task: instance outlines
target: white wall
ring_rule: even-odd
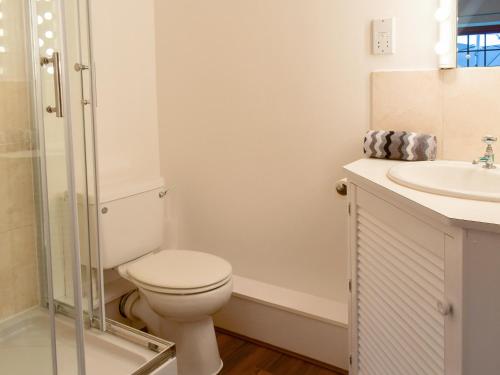
[[[420,69],[435,68],[438,62],[433,50],[437,38],[437,26],[433,17],[438,1],[390,0],[335,1],[327,0],[214,0],[209,2],[190,0],[156,0],[158,91],[162,174],[172,190],[171,199],[173,222],[169,223],[170,245],[212,252],[226,258],[233,264],[235,272],[243,276],[328,298],[345,300],[347,259],[345,203],[334,191],[334,182],[343,176],[342,165],[361,156],[361,140],[370,123],[369,72],[379,69]],[[377,57],[370,55],[370,23],[372,18],[397,16],[397,55]]]
[[[154,9],[154,0],[143,0],[139,2],[131,0],[92,0],[92,17],[94,32],[93,44],[95,56],[97,77],[97,142],[99,162],[99,175],[101,186],[106,192],[108,185],[114,186],[131,181],[135,182],[154,179],[159,176],[158,127],[157,114]]]

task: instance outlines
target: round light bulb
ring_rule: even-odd
[[[449,9],[448,9],[441,7],[437,9],[435,13],[435,19],[439,22],[443,22],[447,20],[450,16],[450,12]]]

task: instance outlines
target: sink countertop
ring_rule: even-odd
[[[438,220],[444,224],[480,230],[491,231],[500,233],[500,203],[463,199],[417,191],[398,184],[390,180],[386,175],[390,168],[396,165],[410,162],[379,159],[361,159],[343,167],[349,180],[360,185],[366,184],[376,189],[382,189],[387,193],[392,193],[395,200],[409,204],[423,214]]]

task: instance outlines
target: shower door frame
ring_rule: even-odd
[[[47,165],[45,143],[45,129],[42,81],[40,66],[41,56],[38,43],[36,0],[24,0],[26,7],[26,24],[29,42],[26,47],[30,63],[31,115],[36,136],[37,148],[39,155],[34,167],[37,178],[34,182],[38,185],[39,192],[38,219],[39,230],[41,234],[40,250],[44,256],[44,278],[39,278],[46,283],[41,286],[42,292],[42,303],[46,303],[48,309],[50,324],[52,362],[53,374],[58,375],[57,342],[55,323],[56,323],[56,313],[60,312],[58,304],[54,298],[51,244],[47,173]],[[85,375],[85,362],[84,325],[79,233],[78,220],[78,210],[75,183],[74,152],[70,105],[69,78],[69,65],[67,59],[67,40],[65,30],[65,12],[63,0],[55,0],[57,7],[57,19],[61,32],[61,45],[60,50],[62,57],[61,65],[63,104],[64,141],[66,153],[65,157],[68,194],[68,201],[71,212],[71,242],[73,263],[72,269],[74,296],[74,307],[71,315],[75,322],[75,334],[78,375]],[[92,128],[94,125],[92,108]],[[92,308],[88,311],[92,314]],[[92,305],[92,296],[90,300]]]
[[[80,256],[80,248],[78,220],[78,203],[76,194],[74,153],[72,127],[77,125],[71,121],[69,71],[73,66],[68,61],[68,39],[65,20],[64,0],[51,0],[58,3],[58,21],[60,26],[62,46],[60,50],[62,57],[62,68],[65,123],[66,170],[68,182],[68,201],[71,209],[73,266],[73,281],[75,305],[71,306],[57,300],[54,295],[53,280],[47,163],[45,144],[45,134],[44,109],[40,63],[40,53],[38,43],[38,33],[36,0],[23,0],[27,5],[27,25],[30,38],[29,56],[31,63],[31,75],[32,117],[37,136],[38,147],[40,155],[34,168],[38,177],[35,181],[39,187],[40,195],[39,223],[42,236],[41,243],[45,264],[44,274],[46,278],[46,303],[48,307],[51,324],[53,375],[58,373],[56,323],[56,315],[65,315],[75,319],[77,345],[78,375],[85,375],[85,344],[83,338],[85,329],[95,328],[114,336],[124,339],[156,353],[156,357],[139,368],[131,375],[140,375],[153,372],[175,357],[175,345],[171,343],[106,318],[104,293],[103,270],[100,251],[99,216],[97,210],[99,203],[99,181],[96,121],[95,117],[97,102],[95,64],[93,51],[92,0],[73,0],[78,2],[78,19],[80,59],[82,59],[83,39],[88,48],[88,55],[86,63],[90,88],[88,95],[90,100],[88,118],[84,115],[85,127],[90,133],[88,140],[84,135],[84,141],[91,142],[89,154],[85,153],[84,163],[86,170],[85,177],[87,222],[92,215],[95,220],[95,237],[89,240],[89,269],[91,273],[93,263],[97,271],[94,279],[90,276],[89,302],[86,312],[83,307],[83,292]],[[95,211],[92,208],[88,198],[90,194],[95,198]],[[94,181],[89,176],[89,169],[93,169]],[[84,21],[87,28],[87,33],[82,33]],[[90,221],[88,227],[87,236],[91,228]],[[86,12],[85,18],[80,12]]]
[[[39,68],[40,60],[36,35],[36,30],[33,26],[37,21],[35,6],[31,0],[25,0],[25,13],[28,42],[26,48],[29,64],[31,104],[30,108],[32,123],[32,127],[35,131],[36,149],[38,153],[33,169],[35,174],[33,181],[37,186],[39,192],[37,202],[37,226],[39,259],[43,260],[43,267],[38,267],[43,273],[39,276],[41,305],[46,305],[49,315],[51,343],[52,371],[54,375],[58,375],[57,358],[55,309],[52,270],[52,251],[49,226],[50,219],[48,201],[47,174],[45,158],[46,153],[45,144],[45,130],[43,118],[43,104],[41,94],[41,76]]]
[[[39,59],[37,51],[38,47],[34,38],[35,32],[33,25],[36,19],[36,15],[32,7],[31,0],[25,0],[25,10],[26,26],[29,43],[27,43],[26,50],[29,64],[30,84],[30,95],[31,99],[30,112],[32,123],[32,127],[35,131],[36,136],[34,138],[36,145],[35,149],[38,153],[38,157],[34,159],[33,168],[34,176],[33,181],[39,193],[36,201],[37,235],[38,258],[43,261],[43,267],[38,266],[41,272],[39,276],[40,304],[46,304],[49,314],[51,343],[52,371],[54,375],[57,375],[57,355],[55,321],[55,309],[52,270],[52,258],[50,232],[48,224],[50,219],[48,210],[47,187],[47,175],[45,159],[45,139],[44,135],[45,131],[43,119],[43,105],[41,96],[36,93],[41,93],[39,63]]]

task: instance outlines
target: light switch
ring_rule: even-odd
[[[373,54],[378,55],[389,55],[395,53],[395,18],[388,18],[386,19],[374,20],[372,23],[373,52]]]

